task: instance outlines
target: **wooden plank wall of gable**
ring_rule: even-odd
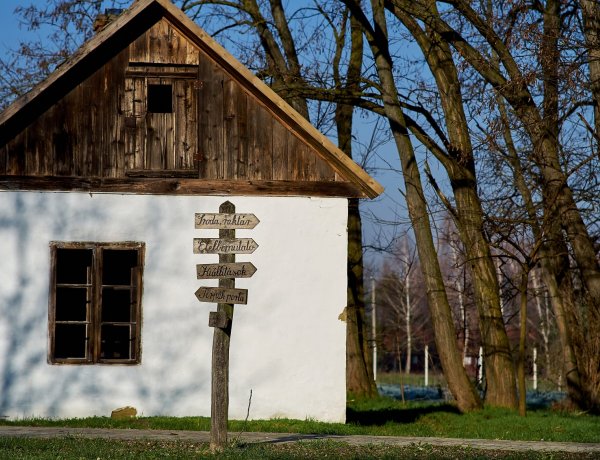
[[[119,114],[119,96],[122,83],[122,70],[127,61],[127,54],[122,52],[87,79],[74,88],[7,144],[7,174],[30,176],[66,176],[89,177],[95,176],[118,177],[123,171],[124,144],[122,138],[122,120]]]
[[[289,179],[290,171],[288,148],[289,137],[287,134],[287,129],[280,123],[275,122],[273,125],[273,159],[272,163],[273,171],[273,180],[284,180]]]
[[[223,88],[224,108],[223,115],[224,119],[223,154],[223,178],[234,179],[238,179],[238,165],[240,141],[238,121],[240,118],[237,113],[237,103],[239,95],[239,87],[230,79],[224,80]]]
[[[107,63],[103,70],[104,76],[104,81],[100,83],[101,110],[104,114],[101,126],[101,138],[96,143],[103,147],[100,153],[102,160],[102,177],[115,178],[124,176],[125,166],[124,118],[119,109],[119,101],[124,89],[124,71],[128,62],[128,53],[122,52],[115,58]]]
[[[139,61],[144,62],[160,64],[199,65],[198,48],[191,42],[171,23],[167,19],[163,19],[157,23],[146,33],[147,37],[145,41],[147,48],[147,53],[144,60]],[[136,60],[136,56],[132,56],[132,61]]]
[[[199,177],[206,179],[233,180],[240,179],[259,180],[335,181],[335,171],[314,151],[291,132],[253,96],[247,93],[244,89],[209,58],[201,53],[199,69],[199,79],[202,85],[199,97],[199,148]]]
[[[199,137],[200,157],[199,178],[224,179],[223,165],[220,157],[222,152],[224,135],[223,124],[223,75],[213,62],[207,59],[201,59],[199,67],[199,79],[202,83],[200,103]]]
[[[272,126],[274,121],[265,108],[258,104],[253,99],[249,98],[248,114],[249,132],[251,133],[248,146],[249,150],[248,161],[248,179],[253,180],[268,180],[272,179],[273,141],[272,135],[273,131]]]
[[[130,46],[130,61],[134,63],[161,64],[198,65],[198,48],[192,43],[175,27],[167,19],[162,19],[134,41]]]
[[[174,108],[175,130],[174,136],[177,147],[174,150],[174,161],[171,167],[180,170],[192,170],[196,168],[194,160],[198,150],[198,100],[197,77],[191,80],[187,79],[174,80]]]
[[[0,174],[46,178],[53,176],[77,179],[72,187],[81,187],[97,178],[120,179],[125,184],[130,179],[204,179],[209,190],[209,181],[237,181],[239,191],[253,183],[268,184],[274,193],[297,188],[312,193],[326,184],[341,180],[334,169],[290,127],[280,120],[262,100],[200,49],[164,18],[67,94],[0,150]],[[157,85],[170,88],[172,100],[169,110],[149,110],[148,85]],[[154,182],[156,190],[188,190],[191,184],[174,183],[158,185]],[[337,194],[349,187],[340,183],[323,194]],[[120,181],[112,185],[118,189],[123,186]],[[132,187],[147,187],[136,182]]]

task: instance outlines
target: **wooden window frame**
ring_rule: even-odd
[[[145,242],[126,242],[50,242],[50,284],[48,318],[48,332],[49,336],[48,357],[49,364],[103,365],[107,364],[136,365],[141,363],[142,296],[143,290],[143,274],[145,255]],[[86,320],[80,322],[86,324],[87,329],[85,358],[55,358],[56,325],[63,323],[56,320],[57,278],[57,253],[59,249],[80,249],[92,251],[92,264],[87,283],[81,287],[86,287],[91,291],[89,306],[86,310]],[[135,300],[132,304],[133,312],[129,322],[120,323],[116,322],[101,322],[103,288],[109,289],[118,287],[102,284],[103,254],[105,250],[133,250],[137,252],[137,266],[129,290],[135,292]],[[103,325],[127,325],[134,330],[131,334],[135,343],[131,353],[134,357],[123,359],[109,359],[100,357],[101,347],[101,329]],[[121,285],[117,289],[125,289]]]

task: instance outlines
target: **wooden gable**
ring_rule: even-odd
[[[383,190],[378,184],[289,106],[224,50],[167,0],[140,0],[81,48],[79,52],[52,75],[0,115],[0,189],[67,190],[175,194],[249,194],[346,196],[351,197],[376,196]]]

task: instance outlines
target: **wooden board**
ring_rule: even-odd
[[[193,249],[194,254],[251,254],[258,248],[258,244],[251,238],[194,238]]]
[[[257,270],[253,264],[248,262],[243,262],[241,263],[227,263],[205,264],[199,264],[196,266],[197,270],[197,279],[213,279],[236,278],[251,278]]]
[[[195,229],[253,229],[261,221],[253,214],[230,214],[208,213],[195,213]]]
[[[221,328],[222,329],[229,327],[231,324],[231,322],[224,311],[214,311],[209,313],[209,327]]]
[[[217,287],[201,287],[194,293],[200,302],[218,303],[237,304],[247,304],[248,289],[233,289]]]

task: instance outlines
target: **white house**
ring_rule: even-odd
[[[200,286],[218,286],[219,279],[197,280],[196,264],[218,263],[218,255],[193,253],[193,238],[217,238],[218,230],[194,228],[194,213],[217,213],[222,202],[232,201],[238,213],[253,213],[261,221],[255,228],[236,230],[236,238],[252,238],[259,246],[253,253],[236,256],[238,261],[250,262],[258,269],[252,277],[236,279],[236,288],[248,289],[247,305],[236,305],[230,349],[230,418],[244,418],[252,389],[251,419],[281,417],[343,422],[345,415],[345,324],[338,318],[346,305],[347,198],[377,196],[383,189],[262,82],[240,64],[168,0],[139,0],[105,27],[47,79],[0,114],[0,417],[78,417],[107,414],[121,406],[134,406],[141,415],[209,415],[213,328],[208,326],[209,312],[217,306],[199,302],[194,294]]]

